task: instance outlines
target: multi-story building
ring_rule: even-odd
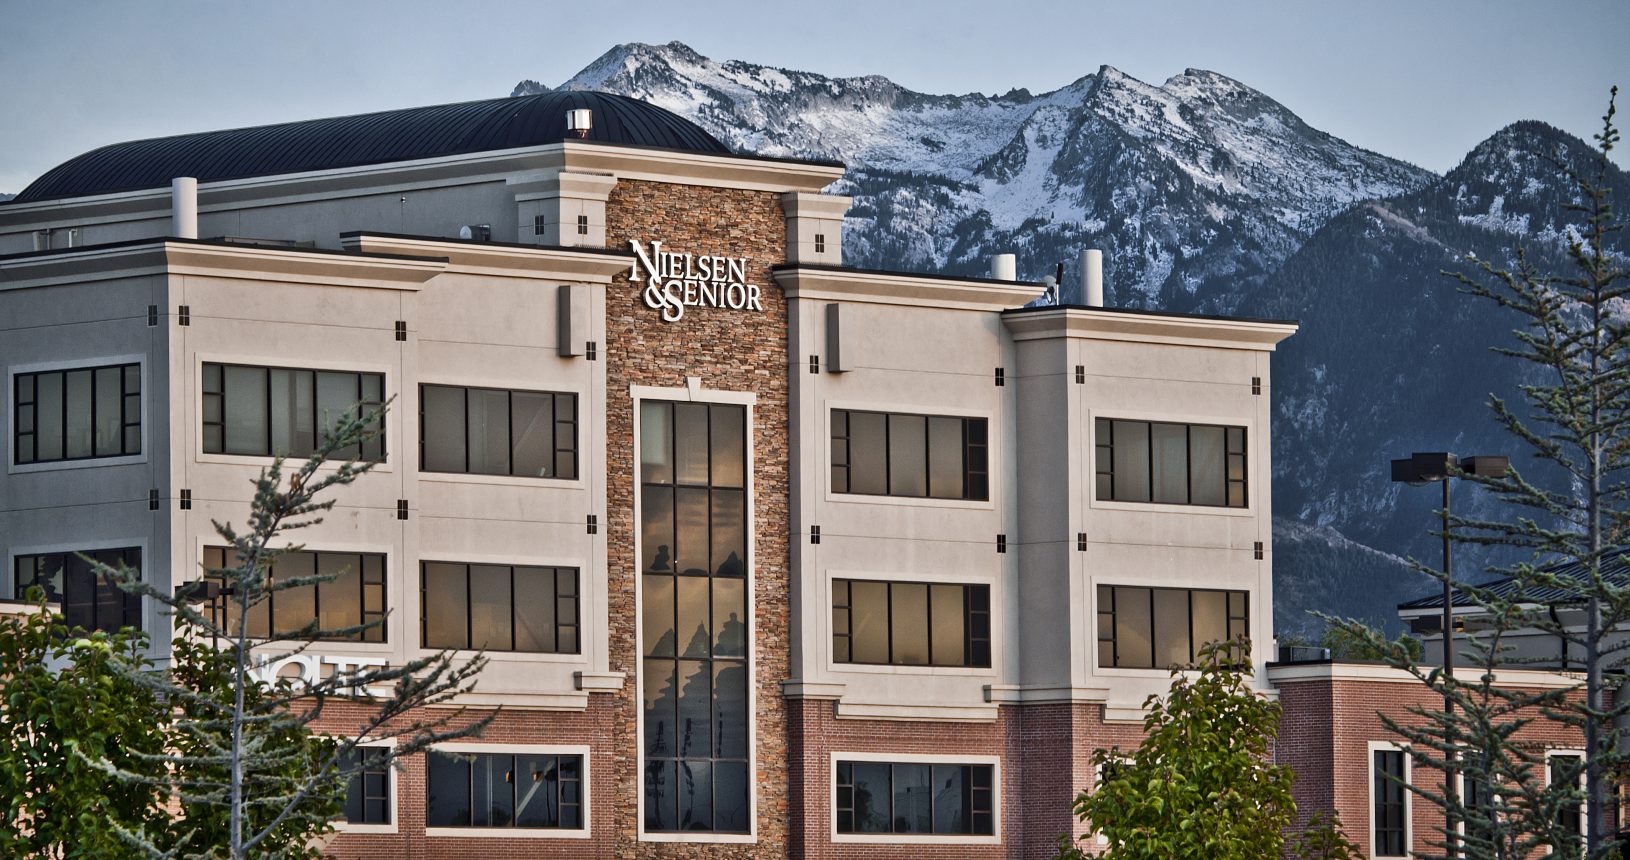
[[[169,619],[90,577],[75,551],[125,560],[168,589],[228,560],[211,520],[243,522],[254,476],[277,454],[307,455],[329,420],[359,403],[392,403],[378,440],[356,455],[378,460],[283,564],[338,576],[310,591],[281,592],[253,628],[383,621],[364,641],[322,642],[297,660],[263,647],[269,673],[323,672],[359,661],[402,661],[444,649],[492,657],[465,706],[503,709],[482,737],[364,780],[331,847],[338,856],[916,856],[1045,857],[1074,822],[1069,798],[1092,782],[1091,751],[1139,740],[1144,701],[1207,641],[1245,635],[1267,656],[1272,636],[1268,356],[1293,323],[1035,302],[1042,284],[842,267],[844,197],[825,193],[842,165],[734,154],[691,123],[647,104],[600,93],[554,93],[111,145],[63,163],[0,208],[1,595],[43,583],[77,624],[140,624],[163,642]]]

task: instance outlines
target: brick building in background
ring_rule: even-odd
[[[357,781],[331,850],[338,857],[550,856],[1043,857],[1075,823],[1069,800],[1092,782],[1091,751],[1139,741],[1144,701],[1207,641],[1247,634],[1264,657],[1272,640],[1269,354],[1294,323],[1104,308],[1088,286],[1036,307],[1042,284],[843,268],[844,197],[824,193],[842,165],[734,154],[693,124],[651,105],[604,93],[547,94],[118,144],[66,161],[0,209],[0,365],[4,371],[0,594],[45,584],[70,618],[91,627],[137,622],[163,642],[168,619],[89,580],[72,552],[116,553],[166,588],[221,560],[211,519],[242,521],[251,477],[276,453],[307,454],[328,414],[393,397],[374,471],[347,489],[292,563],[344,576],[280,612],[336,625],[386,617],[370,642],[320,642],[303,665],[275,642],[260,649],[272,672],[327,671],[346,660],[400,661],[445,648],[493,657],[466,705],[504,710],[484,735]],[[1304,769],[1303,808],[1337,807],[1355,832],[1368,822],[1375,706],[1398,706],[1400,687],[1369,668],[1286,666],[1256,674],[1254,687],[1287,703],[1283,757]],[[339,705],[327,727],[349,726]]]

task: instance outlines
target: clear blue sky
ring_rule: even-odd
[[[15,192],[54,164],[99,145],[135,138],[506,95],[524,77],[557,85],[618,42],[682,40],[704,54],[838,75],[881,74],[915,90],[944,93],[1052,90],[1107,63],[1152,84],[1193,66],[1235,77],[1282,102],[1311,124],[1359,145],[1442,172],[1497,128],[1517,119],[1541,119],[1585,137],[1597,130],[1610,84],[1630,85],[1630,1],[1592,0],[1550,3],[1491,0],[1140,2],[903,2],[832,0],[810,3],[590,0],[570,3],[283,0],[272,2],[0,0],[0,191]]]

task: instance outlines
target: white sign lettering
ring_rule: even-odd
[[[249,671],[250,677],[266,686],[274,686],[281,682],[289,682],[302,686],[310,687],[333,675],[344,676],[357,674],[365,669],[386,666],[384,658],[355,657],[307,654],[291,654],[284,656],[257,656],[254,665]],[[353,695],[374,696],[381,695],[374,689],[352,687]]]
[[[639,240],[629,240],[637,258],[629,278],[635,281],[648,281],[643,293],[644,304],[660,311],[664,322],[675,322],[683,318],[686,306],[694,306],[763,311],[760,286],[746,283],[747,259],[662,251],[662,241],[651,241],[649,254]]]

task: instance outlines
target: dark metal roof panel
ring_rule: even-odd
[[[1531,586],[1525,589],[1517,580],[1508,577],[1489,581],[1475,587],[1501,599],[1519,598],[1524,602],[1542,605],[1567,601],[1576,598],[1574,593],[1559,588]],[[1630,584],[1630,547],[1610,551],[1603,556],[1601,568],[1604,579],[1612,585],[1623,587]],[[1399,604],[1399,611],[1442,608],[1444,601],[1441,589],[1432,595]],[[1586,568],[1578,562],[1569,562],[1545,568],[1547,572],[1560,578],[1583,579],[1587,574]],[[1453,593],[1454,607],[1475,606],[1474,602],[1458,588]]]
[[[51,169],[16,196],[17,203],[166,187],[175,176],[192,176],[203,182],[303,172],[551,144],[567,139],[566,111],[586,107],[594,112],[589,141],[728,155],[730,150],[701,128],[672,112],[628,97],[600,92],[566,91],[176,136],[115,144],[88,152]]]

